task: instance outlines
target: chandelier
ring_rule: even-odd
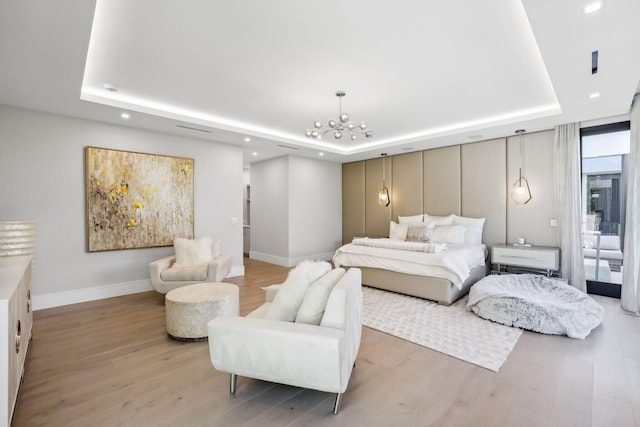
[[[338,120],[333,119],[328,121],[328,127],[323,127],[322,121],[315,121],[313,124],[314,129],[308,129],[305,131],[305,135],[311,138],[322,139],[323,136],[330,132],[332,132],[333,137],[337,140],[341,139],[343,135],[349,135],[351,140],[356,140],[359,135],[364,135],[365,138],[369,138],[373,137],[373,131],[367,129],[367,124],[363,122],[356,124],[350,121],[349,114],[342,112],[341,101],[346,94],[344,91],[339,91],[335,93],[339,100],[339,111]]]

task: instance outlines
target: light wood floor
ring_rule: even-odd
[[[640,319],[626,315],[620,310],[619,300],[595,297],[606,309],[605,321],[585,341],[525,332],[498,374],[368,328],[364,328],[361,348],[340,413],[336,417],[331,413],[334,395],[239,377],[237,395],[228,394],[228,375],[216,371],[210,363],[207,343],[181,343],[166,337],[163,296],[152,292],[138,294],[38,311],[34,315],[34,333],[13,426],[301,426],[305,425],[364,426],[640,426]],[[246,277],[227,280],[240,286],[241,315],[262,303],[261,285],[281,282],[286,276],[287,269],[245,258]]]

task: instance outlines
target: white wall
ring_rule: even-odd
[[[330,259],[337,248],[341,245],[342,233],[342,168],[340,164],[329,162],[297,157],[289,157],[289,257],[295,265],[301,260],[309,258]]]
[[[3,183],[0,206],[0,220],[37,220],[38,240],[36,254],[36,269],[33,287],[35,309],[150,289],[147,266],[149,262],[172,253],[172,247],[86,253],[85,223],[84,146],[93,146],[195,158],[194,204],[196,237],[207,235],[224,240],[224,251],[233,254],[233,275],[243,275],[242,240],[242,172],[243,162],[241,149],[230,145],[146,131],[4,106],[0,106],[0,179]],[[231,226],[231,217],[239,218],[237,224]]]
[[[289,160],[287,156],[283,156],[267,160],[252,163],[250,171],[251,193],[250,205],[251,246],[250,257],[280,265],[287,265],[288,251],[289,213],[288,209],[289,201]]]
[[[341,233],[342,225],[341,204],[342,178],[341,165],[331,162],[288,156],[284,156],[251,164],[251,258],[286,266],[293,266],[305,259],[330,259],[341,243]]]

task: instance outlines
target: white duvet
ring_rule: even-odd
[[[476,244],[446,245],[446,249],[434,253],[407,249],[402,249],[361,245],[350,243],[339,248],[334,254],[333,261],[336,267],[364,267],[388,270],[408,274],[442,278],[448,280],[460,289],[463,283],[469,276],[472,269],[485,263],[486,247],[482,244]],[[384,246],[386,240],[392,246],[402,245],[402,241],[387,239],[374,239],[380,241],[380,246]]]

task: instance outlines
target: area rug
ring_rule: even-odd
[[[467,296],[447,307],[431,301],[363,286],[363,325],[395,336],[493,371],[498,372],[517,342],[522,333],[520,329],[504,326],[478,317],[466,309]]]

